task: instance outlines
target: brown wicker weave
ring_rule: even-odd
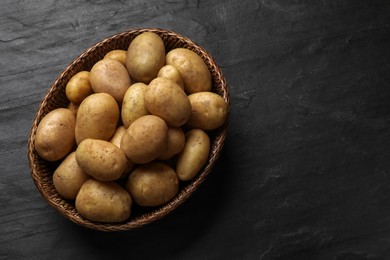
[[[89,71],[96,62],[103,58],[106,53],[115,49],[120,49],[127,50],[130,43],[136,36],[143,32],[149,31],[157,34],[163,39],[165,46],[167,52],[173,48],[182,47],[192,50],[201,56],[207,65],[212,75],[213,85],[212,91],[222,96],[229,105],[229,95],[226,81],[219,66],[207,51],[189,39],[169,30],[153,28],[131,30],[114,35],[96,44],[84,52],[61,73],[50,87],[47,93],[40,104],[31,128],[28,146],[28,156],[32,177],[39,191],[47,202],[61,214],[70,220],[82,226],[93,229],[103,231],[119,231],[137,228],[166,216],[184,202],[198,187],[203,182],[214,166],[221,152],[226,136],[227,126],[227,122],[220,128],[210,133],[212,146],[209,158],[206,165],[192,181],[183,183],[177,196],[168,203],[160,207],[149,209],[139,209],[133,210],[132,216],[125,222],[117,223],[98,223],[90,221],[81,216],[76,210],[74,205],[74,201],[65,200],[55,191],[52,181],[52,175],[58,163],[49,162],[40,158],[34,148],[34,141],[38,124],[45,115],[52,110],[61,107],[66,107],[69,103],[65,94],[65,87],[70,78],[78,72],[84,70]]]

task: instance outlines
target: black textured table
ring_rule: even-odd
[[[105,1],[16,1],[1,1],[0,23],[0,259],[390,259],[390,1],[190,1]],[[82,52],[95,43],[118,32],[144,27],[158,27],[172,30],[190,38],[207,49],[219,63],[228,81],[231,100],[230,126],[226,144],[216,167],[203,184],[188,201],[168,216],[150,225],[132,231],[107,233],[87,229],[72,223],[59,214],[44,201],[31,179],[27,157],[27,142],[31,125],[38,106],[50,85],[64,68]]]

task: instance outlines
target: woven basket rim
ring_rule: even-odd
[[[170,213],[187,200],[205,179],[214,167],[219,157],[226,138],[230,111],[230,107],[228,87],[224,76],[221,69],[211,55],[202,47],[186,37],[170,30],[158,28],[139,28],[129,30],[115,34],[96,43],[83,52],[62,71],[51,85],[39,105],[32,124],[28,141],[28,157],[31,176],[38,190],[49,205],[56,209],[59,213],[71,221],[79,225],[84,227],[101,231],[120,231],[129,230],[141,227],[164,217]],[[64,84],[63,82],[77,72],[78,66],[89,66],[87,64],[91,55],[99,54],[101,59],[105,53],[100,52],[100,49],[114,49],[117,43],[123,44],[130,41],[137,35],[146,31],[155,33],[159,35],[164,39],[167,39],[180,43],[180,46],[173,46],[187,48],[193,50],[201,56],[209,68],[213,78],[213,85],[217,81],[216,89],[228,104],[228,116],[225,124],[214,132],[214,137],[212,141],[210,155],[206,164],[196,177],[185,185],[171,201],[162,206],[141,215],[133,217],[131,216],[127,221],[119,223],[107,223],[93,222],[86,219],[76,212],[72,203],[60,197],[48,179],[48,176],[44,177],[42,173],[38,170],[42,165],[50,164],[39,157],[35,150],[34,143],[37,127],[41,119],[50,111],[49,107],[62,106],[53,101],[57,94],[64,91],[64,87],[59,89],[59,85]]]

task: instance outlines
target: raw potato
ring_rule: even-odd
[[[211,74],[207,66],[203,60],[199,55],[192,51],[184,48],[176,48],[167,53],[166,58],[166,65],[172,65],[178,69],[184,81],[184,85],[185,91],[188,94],[204,91],[211,91],[212,81]]]
[[[76,121],[75,136],[77,144],[78,144],[83,140],[88,138],[105,140],[109,140],[115,132],[118,122],[120,116],[119,107],[117,103],[113,97],[108,94],[104,93],[97,93],[89,96],[80,104],[77,114]]]
[[[78,164],[83,171],[87,174],[93,177],[98,180],[105,181],[112,181],[117,180],[120,178],[127,168],[127,159],[125,153],[118,147],[111,143],[107,141],[100,140],[94,139],[84,139],[78,146],[76,150],[76,159]]]
[[[223,125],[227,118],[228,110],[228,105],[222,97],[217,94],[210,92],[198,92],[200,93],[195,93],[188,96],[191,103],[192,111],[190,116],[185,126],[192,128],[199,128],[205,130],[212,130],[217,128]]]
[[[173,81],[169,79],[163,78],[154,78],[150,83],[145,92],[145,104],[147,109],[151,114],[156,115],[160,117],[166,121],[167,125],[172,126],[178,127],[184,125],[187,121],[191,113],[191,105],[188,97],[182,89]]]
[[[77,162],[75,156],[75,152],[73,152],[67,156],[56,169],[53,175],[53,183],[56,190],[63,198],[68,199],[75,199],[81,187],[85,181],[87,181],[90,177],[82,171]]]
[[[210,147],[210,141],[209,137],[203,130],[197,129],[193,129],[185,134],[186,140],[185,146],[182,151],[178,156],[176,168],[177,175],[180,180],[185,181],[192,180],[196,175],[206,163],[209,155]]]
[[[130,217],[131,213],[132,200],[130,194],[118,184],[114,182],[103,182],[91,178],[83,184],[76,198],[75,205],[78,212],[87,219],[98,222],[120,222],[124,221]]]
[[[90,72],[90,81],[92,88],[95,93],[107,93],[114,97],[118,104],[121,105],[124,97],[125,93],[130,86],[131,82],[129,75],[125,67],[118,60],[108,59],[102,59],[95,64],[92,68]]]
[[[164,66],[165,62],[165,49],[164,44],[162,40],[157,34],[150,32],[144,32],[133,39],[128,48],[127,52],[126,65],[128,72],[133,80],[147,84],[154,78],[157,76],[159,70]]]
[[[160,70],[157,75],[157,77],[160,77],[170,79],[174,81],[177,84],[184,90],[184,82],[182,77],[178,69],[175,67],[171,65],[164,65]]]
[[[73,103],[77,105],[78,105],[88,96],[93,93],[93,91],[90,82],[90,72],[86,71],[81,71],[74,75],[68,82],[66,86],[66,95],[69,100]]]
[[[126,66],[126,58],[127,52],[124,50],[113,50],[109,52],[104,56],[104,59],[113,59],[118,61],[124,66]]]
[[[119,148],[120,148],[121,140],[123,135],[126,131],[126,128],[123,126],[119,126],[116,130],[112,138],[111,137],[110,142]],[[134,163],[127,159],[127,167],[125,171],[120,178],[121,179],[127,178],[131,171],[134,167]]]
[[[168,137],[166,150],[158,157],[158,159],[163,160],[167,160],[171,158],[175,155],[179,153],[184,148],[185,142],[185,136],[183,130],[179,127],[168,127]]]
[[[146,108],[144,100],[144,95],[147,85],[143,83],[139,82],[132,85],[126,92],[123,101],[121,110],[121,114],[122,122],[127,129],[130,125],[130,124],[140,117],[149,114],[148,110]]]
[[[75,118],[76,118],[79,105],[73,104],[75,103],[70,102],[67,107],[67,109],[69,109],[73,114]]]
[[[168,128],[164,120],[156,116],[152,115],[146,115],[135,120],[130,126],[124,134],[121,141],[121,148],[125,153],[128,159],[135,163],[146,163],[151,161],[157,158],[165,151],[167,143],[168,137]]]
[[[159,162],[153,162],[141,165],[131,173],[125,187],[130,193],[135,203],[141,206],[159,206],[171,200],[178,192],[179,181],[174,170],[167,165]]]
[[[75,118],[73,114],[69,109],[63,108],[60,108],[53,110],[43,117],[38,126],[36,131],[35,142],[35,149],[41,158],[50,161],[56,161],[61,159],[68,155],[73,148],[75,144],[75,126],[76,122]]]

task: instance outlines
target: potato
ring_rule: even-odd
[[[144,32],[133,39],[129,46],[127,51],[126,64],[127,69],[130,76],[133,80],[147,84],[154,78],[157,76],[159,70],[164,66],[165,62],[165,49],[164,44],[162,40],[157,34],[150,32]]]
[[[184,48],[176,48],[167,53],[166,58],[166,65],[172,65],[178,69],[183,79],[185,92],[188,94],[204,91],[211,91],[212,81],[211,74],[207,66],[203,60],[199,55],[192,51]]]
[[[93,93],[93,91],[90,82],[90,72],[86,71],[82,71],[77,73],[67,82],[66,89],[65,88],[66,95],[69,100],[70,101],[75,104],[78,105],[88,96]]]
[[[160,77],[170,79],[174,81],[177,84],[184,90],[184,82],[182,77],[178,69],[175,67],[171,65],[164,65],[159,71],[157,75],[157,77]]]
[[[70,102],[67,107],[67,109],[68,109],[72,112],[75,117],[76,118],[79,105],[73,104],[75,103]]]
[[[125,50],[121,50],[117,49],[119,50],[113,50],[107,53],[104,57],[104,59],[113,59],[118,61],[124,66],[126,66],[126,58],[127,52]]]
[[[85,174],[81,169],[77,163],[75,156],[75,152],[72,152],[64,159],[54,172],[52,179],[53,179],[53,184],[56,190],[63,198],[68,199],[75,199],[80,189],[84,182],[90,178],[89,175]]]
[[[76,150],[76,160],[80,168],[87,174],[93,177],[98,180],[105,181],[112,181],[116,180],[120,178],[127,168],[127,159],[125,153],[118,147],[111,143],[107,141],[94,139],[84,139],[78,146]]]
[[[145,92],[145,104],[147,109],[151,114],[156,115],[164,119],[169,126],[174,126],[178,127],[184,125],[188,119],[190,115],[191,111],[191,105],[188,97],[182,89],[173,81],[169,79],[163,78],[154,78],[150,83]]]
[[[121,140],[123,135],[126,131],[126,128],[123,126],[119,126],[116,130],[113,136],[110,140],[110,142],[119,148],[120,148]],[[134,166],[134,164],[132,161],[128,160],[127,161],[127,167],[125,171],[120,178],[120,179],[127,178]]]
[[[132,200],[130,194],[118,184],[114,182],[103,182],[91,178],[83,184],[76,198],[75,203],[76,209],[79,213],[90,221],[103,222],[120,222],[124,221],[130,217],[131,213]]]
[[[163,160],[167,160],[171,158],[175,155],[179,153],[184,148],[185,142],[185,136],[183,130],[179,127],[168,127],[168,137],[166,150],[158,157],[158,159]]]
[[[179,181],[174,170],[165,164],[158,162],[152,162],[141,165],[131,173],[126,184],[126,188],[130,193],[135,203],[141,206],[159,206],[169,201],[177,195],[178,191]]]
[[[152,115],[147,115],[137,119],[132,123],[124,134],[121,141],[121,148],[125,153],[128,159],[135,163],[144,163],[149,162],[157,158],[165,151],[167,143],[168,137],[168,128],[164,120],[156,116]]]
[[[178,178],[182,181],[186,181],[190,180],[196,176],[196,175],[206,163],[209,156],[210,148],[210,141],[209,137],[203,130],[199,129],[192,129],[185,134],[186,142],[184,148],[178,156],[177,160],[176,171]]]
[[[95,93],[107,93],[114,97],[118,104],[121,105],[124,97],[125,93],[131,84],[131,80],[128,73],[126,69],[118,60],[108,59],[103,59],[95,63],[90,72],[90,81],[92,88]]]
[[[119,117],[119,107],[117,103],[113,97],[108,94],[104,93],[96,93],[87,97],[80,105],[78,110],[76,119],[75,136],[78,145],[82,140],[89,138],[105,140],[109,140],[115,132],[118,123]]]
[[[61,159],[68,155],[73,148],[75,144],[75,126],[76,122],[75,118],[73,114],[69,109],[63,108],[59,108],[53,110],[44,116],[39,123],[36,131],[35,142],[35,149],[40,157],[46,160],[51,161],[56,161]]]
[[[126,92],[123,101],[121,110],[121,114],[122,122],[127,129],[130,125],[130,124],[140,117],[149,114],[148,110],[146,108],[144,100],[144,95],[147,85],[143,83],[139,82],[132,85]]]
[[[190,128],[199,128],[205,130],[212,130],[217,128],[223,125],[227,118],[228,112],[228,105],[222,97],[217,94],[210,92],[198,92],[188,96],[191,103],[192,111],[190,116],[186,124]]]

